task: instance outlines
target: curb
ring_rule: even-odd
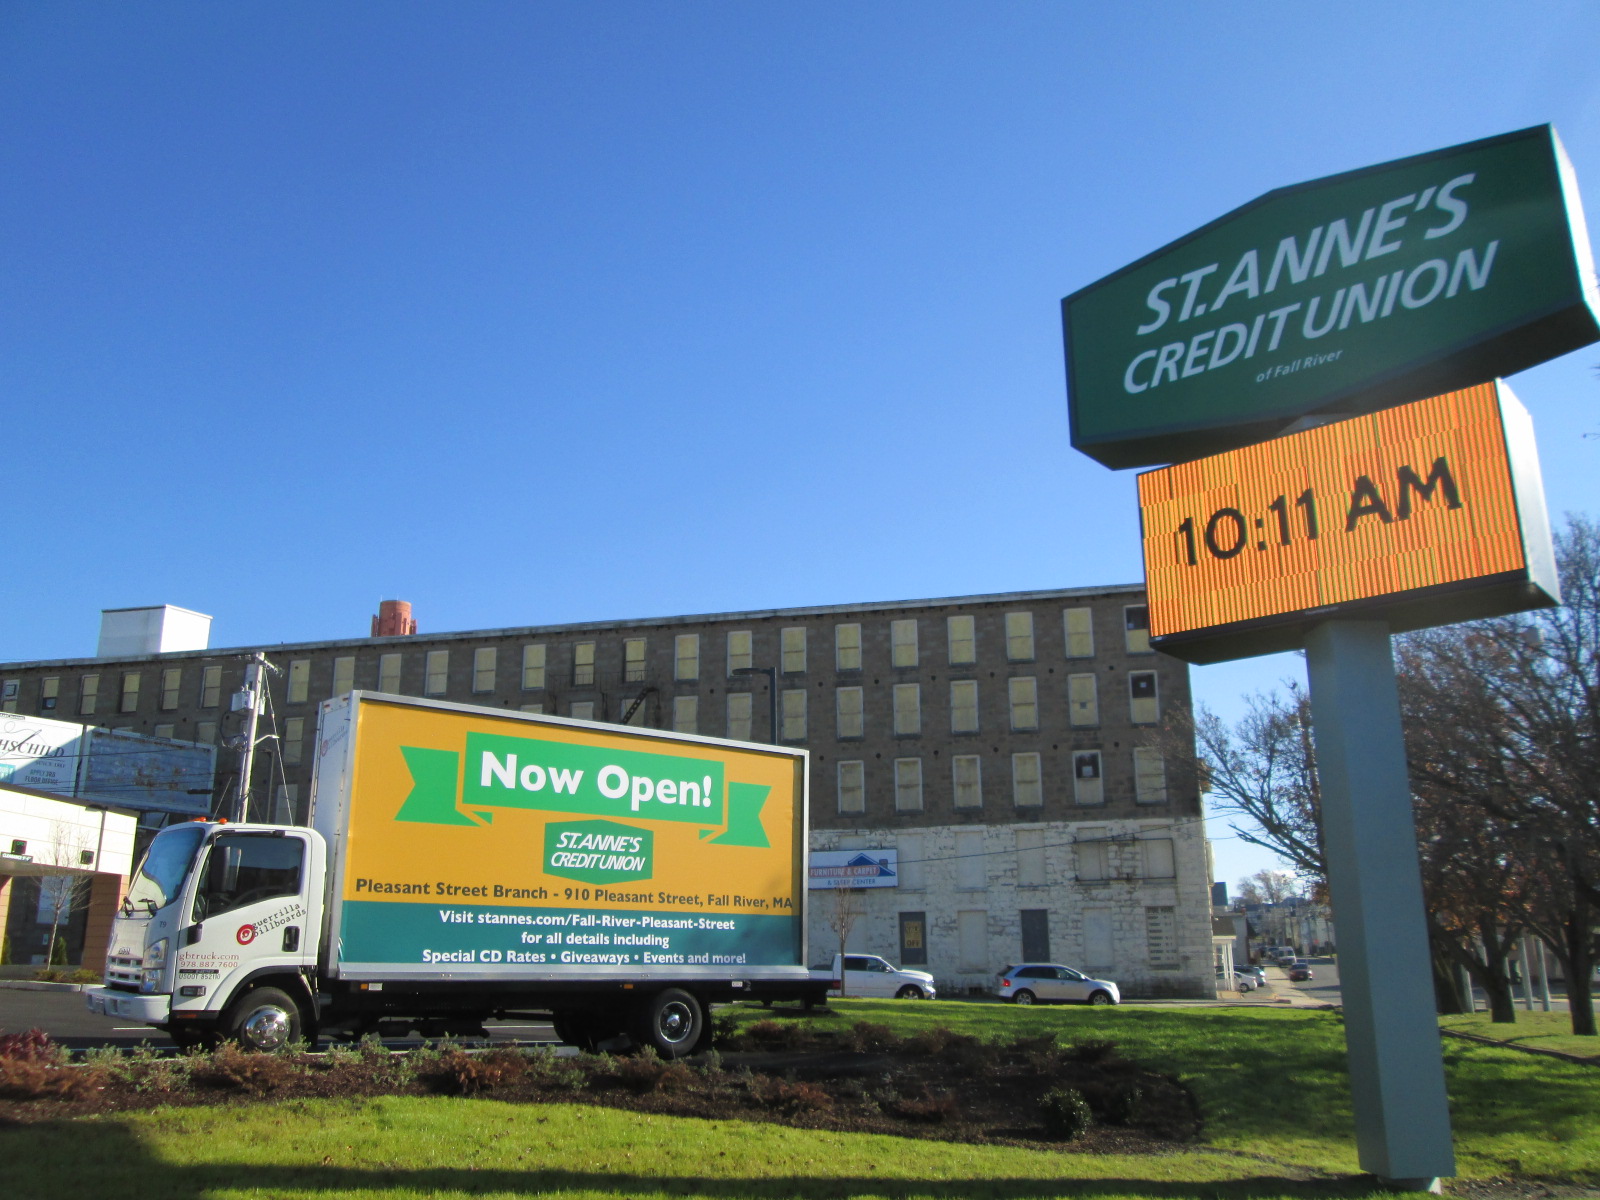
[[[67,992],[84,992],[88,987],[100,986],[97,984],[62,983],[28,980],[10,980],[0,979],[0,990],[50,991]]]

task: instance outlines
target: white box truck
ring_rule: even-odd
[[[708,1041],[708,1005],[741,998],[823,1000],[805,964],[808,756],[799,750],[356,691],[322,704],[307,828],[197,821],[163,828],[150,845],[115,922],[104,985],[86,996],[91,1010],[164,1028],[181,1046],[229,1038],[266,1050],[297,1038],[476,1034],[487,1019],[550,1015],[562,1040],[589,1049],[630,1040],[673,1058]]]

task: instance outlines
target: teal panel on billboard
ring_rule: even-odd
[[[1600,339],[1600,299],[1573,173],[1552,127],[1541,126],[1270,192],[1063,300],[1072,445],[1107,466],[1119,468],[1185,461],[1264,440],[1304,415],[1370,412],[1513,373]]]

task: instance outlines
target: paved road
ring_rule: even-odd
[[[34,1028],[44,1029],[58,1043],[73,1049],[82,1049],[114,1045],[133,1047],[144,1041],[161,1048],[172,1047],[172,1041],[159,1030],[92,1013],[87,1010],[82,993],[69,991],[42,991],[0,988],[0,1032],[21,1032]],[[554,1034],[549,1024],[520,1021],[495,1021],[486,1025],[492,1042],[554,1042]],[[388,1039],[384,1044],[396,1047],[418,1044],[419,1039]]]

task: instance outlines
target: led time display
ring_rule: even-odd
[[[1373,414],[1321,426],[1227,453],[1141,474],[1139,482],[1151,635],[1163,648],[1197,662],[1242,656],[1237,642],[1226,652],[1184,653],[1183,641],[1205,631],[1310,622],[1354,609],[1367,616],[1383,609],[1382,601],[1448,595],[1480,585],[1497,587],[1505,596],[1489,606],[1493,612],[1512,611],[1552,603],[1553,583],[1542,568],[1549,541],[1526,413],[1501,383],[1487,383]],[[1398,629],[1465,618],[1445,603],[1433,619],[1412,612]],[[1279,637],[1243,653],[1260,653],[1294,644]],[[1521,486],[1511,464],[1518,457],[1529,460]],[[1492,615],[1480,605],[1463,610],[1467,616]]]

